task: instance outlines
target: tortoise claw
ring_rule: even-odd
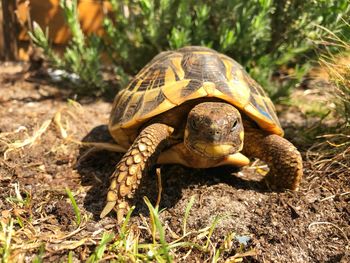
[[[128,211],[129,210],[129,206],[127,202],[124,202],[126,201],[120,203],[116,206],[117,201],[108,201],[101,213],[100,216],[100,218],[102,218],[106,216],[108,214],[116,207],[116,208],[117,212],[117,220],[118,224],[121,224],[123,220],[125,215]]]
[[[100,218],[103,218],[112,211],[115,206],[117,202],[115,201],[108,201],[101,213],[100,216]]]

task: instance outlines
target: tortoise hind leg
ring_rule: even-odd
[[[115,171],[111,176],[111,181],[107,196],[107,203],[100,215],[101,219],[104,217],[116,206],[118,223],[120,223],[125,213],[128,209],[128,204],[125,197],[131,198],[134,192],[137,188],[139,184],[144,172],[155,163],[160,152],[165,146],[168,138],[173,133],[173,128],[163,124],[155,123],[148,126],[141,131],[139,135],[117,165]]]
[[[275,134],[264,134],[264,132],[259,129],[248,129],[245,134],[243,153],[250,157],[255,157],[267,163],[269,167],[269,171],[264,179],[268,186],[275,190],[284,190],[286,189],[297,190],[303,175],[302,164],[302,159],[300,153],[292,143],[285,139]]]

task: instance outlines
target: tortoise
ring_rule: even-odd
[[[229,57],[209,48],[194,46],[189,46],[173,51],[162,52],[155,57],[133,78],[126,88],[120,91],[115,98],[110,116],[109,127],[110,134],[119,145],[128,150],[117,165],[115,171],[111,176],[111,181],[107,196],[107,203],[100,216],[104,217],[115,207],[120,222],[128,208],[128,201],[138,187],[142,177],[154,164],[178,164],[195,168],[206,168],[224,165],[243,166],[250,164],[249,158],[258,158],[267,163],[269,170],[264,179],[270,188],[278,190],[297,190],[303,174],[301,156],[295,146],[283,137],[284,132],[275,113],[275,107],[260,85],[248,75],[241,65]]]

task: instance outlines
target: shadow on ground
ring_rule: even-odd
[[[210,186],[222,183],[229,185],[236,189],[251,190],[263,193],[270,192],[265,186],[263,182],[254,181],[247,179],[243,179],[235,176],[241,169],[227,166],[205,169],[193,169],[177,165],[161,165],[162,195],[160,209],[167,208],[172,208],[182,197],[182,193],[184,189],[189,189],[201,186]],[[109,177],[113,172],[116,165],[122,157],[122,153],[115,153],[104,150],[89,151],[92,149],[81,148],[78,158],[77,170],[81,177],[82,186],[91,186],[90,190],[86,193],[86,197],[84,203],[85,208],[94,215],[94,220],[99,220],[99,215],[103,208],[109,184]],[[132,200],[130,200],[130,204],[137,206],[133,216],[140,213],[145,216],[148,216],[148,210],[142,198],[146,195],[155,205],[158,193],[158,183],[156,177],[155,166],[144,173],[140,186],[136,191]],[[92,129],[83,139],[84,142],[94,142],[115,143],[109,133],[107,125],[100,125]]]

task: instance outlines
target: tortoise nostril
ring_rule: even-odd
[[[220,130],[216,129],[210,129],[208,132],[208,133],[210,140],[219,140],[221,136],[221,134]]]
[[[219,135],[220,133],[220,131],[218,130],[209,130],[208,134],[209,132],[209,135]]]

